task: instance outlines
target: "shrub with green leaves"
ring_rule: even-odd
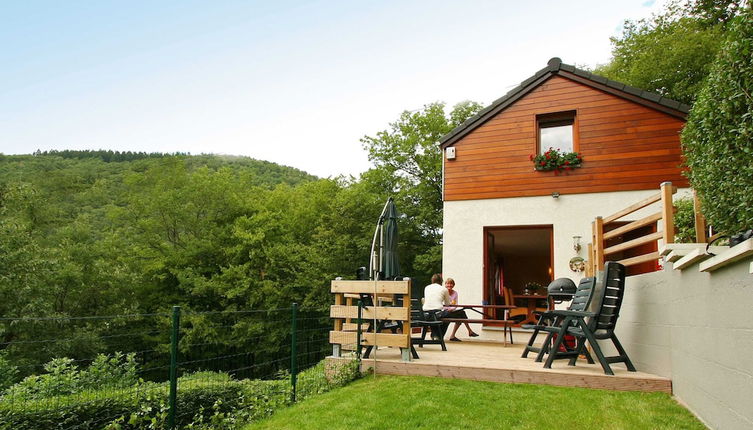
[[[735,20],[712,68],[711,72],[692,109],[686,126],[682,134],[682,143],[689,170],[688,175],[692,186],[698,191],[704,215],[718,230],[731,234],[753,227],[753,8],[748,7]]]
[[[682,198],[674,201],[677,210],[674,216],[675,232],[675,243],[693,243],[696,241],[695,226],[695,217],[693,205],[693,200],[689,198]]]
[[[142,382],[130,387],[104,387],[100,389],[21,401],[15,398],[0,403],[0,430],[38,430],[68,428],[105,428],[110,430],[161,429],[167,427],[168,405],[168,383]],[[242,424],[266,417],[291,403],[291,389],[289,379],[264,380],[235,380],[229,374],[213,372],[197,372],[178,378],[178,389],[176,424],[182,428],[217,430],[238,428]],[[304,399],[348,383],[359,376],[357,364],[342,367],[328,379],[325,375],[324,362],[299,373],[298,399]],[[55,369],[67,369],[61,373],[70,375],[70,361],[58,361]]]
[[[11,398],[15,401],[33,400],[97,390],[104,388],[122,388],[132,386],[138,383],[137,366],[134,354],[125,354],[117,352],[112,355],[99,354],[88,367],[80,369],[71,358],[56,358],[44,365],[44,370],[48,373],[28,376],[18,383],[8,388],[3,397]]]
[[[1,393],[16,382],[16,378],[18,374],[18,368],[9,361],[4,354],[0,354],[0,393]]]

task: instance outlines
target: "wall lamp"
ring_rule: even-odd
[[[581,249],[581,245],[580,242],[581,236],[577,235],[576,235],[574,236],[573,237],[573,248],[577,254]]]
[[[560,197],[560,193],[555,191],[556,192],[552,192],[551,195],[554,199],[558,199]]]

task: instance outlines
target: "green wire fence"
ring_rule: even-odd
[[[189,425],[200,428],[231,427],[227,420],[249,421],[268,415],[277,408],[327,389],[333,381],[324,377],[323,358],[329,354],[328,334],[331,327],[328,310],[301,308],[294,304],[289,308],[257,310],[203,312],[173,307],[171,313],[162,313],[83,317],[0,318],[0,429],[92,429],[179,428]]]

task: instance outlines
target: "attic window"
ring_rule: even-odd
[[[563,153],[567,153],[576,151],[575,144],[575,123],[576,111],[567,111],[554,113],[538,115],[536,116],[538,135],[538,153],[540,154],[551,148],[556,149]]]

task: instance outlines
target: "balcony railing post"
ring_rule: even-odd
[[[700,201],[697,194],[695,190],[693,190],[693,199],[694,221],[696,240],[697,243],[707,243],[706,226],[705,218],[701,211],[701,206]]]
[[[601,216],[597,216],[594,222],[594,247],[595,259],[594,274],[598,274],[598,271],[603,270],[605,257],[604,254],[604,228],[603,219]]]
[[[674,216],[673,195],[675,191],[671,182],[664,182],[660,185],[661,191],[662,217],[664,225],[663,236],[664,245],[674,243],[674,236],[675,232],[674,225]]]

